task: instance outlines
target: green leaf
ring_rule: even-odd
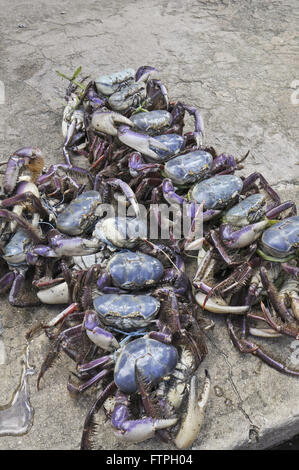
[[[63,73],[57,70],[56,71],[57,74],[61,77],[68,80],[69,81],[73,83],[79,87],[80,89],[85,90],[86,86],[79,82],[75,80],[75,79],[80,72],[82,68],[81,65],[74,73],[72,77],[69,77]]]
[[[72,80],[72,81],[76,79],[81,72],[82,70],[82,66],[79,66],[74,73],[71,80]]]

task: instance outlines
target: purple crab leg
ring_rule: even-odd
[[[15,276],[9,295],[9,300],[10,304],[14,306],[23,308],[24,307],[39,305],[40,303],[39,299],[37,298],[33,295],[29,295],[27,299],[22,300],[20,295],[24,293],[24,286],[25,276],[23,273],[19,273]],[[32,292],[29,293],[32,294]]]
[[[104,369],[101,371],[93,377],[82,384],[78,386],[75,385],[70,382],[68,382],[67,387],[68,391],[73,394],[80,394],[93,385],[97,383],[101,380],[108,374],[111,372],[110,369]]]
[[[290,209],[291,207],[292,210],[290,215],[292,215],[292,216],[297,214],[297,210],[296,205],[293,201],[289,200],[290,201],[285,201],[285,202],[277,206],[270,210],[266,213],[266,217],[270,219],[276,218],[278,214],[279,214],[285,210]]]
[[[100,327],[99,326],[98,316],[97,313],[91,310],[88,310],[85,315],[84,324],[86,331],[86,333],[90,340],[95,344],[106,351],[112,351],[118,348],[119,346],[118,342],[112,333],[109,332]]]
[[[162,189],[165,200],[171,204],[179,204],[188,203],[187,199],[184,198],[175,193],[174,187],[172,182],[169,178],[165,178],[162,183]]]
[[[19,227],[27,234],[29,238],[33,240],[34,243],[42,243],[43,239],[39,236],[37,231],[33,228],[31,224],[27,222],[24,218],[17,215],[16,214],[5,209],[0,209],[0,218],[2,217],[5,219],[16,222]]]
[[[299,267],[291,265],[287,263],[281,263],[281,267],[285,272],[294,277],[294,278],[299,280]]]
[[[144,408],[146,413],[150,418],[155,419],[159,418],[162,414],[162,409],[160,403],[152,400],[150,392],[150,387],[147,381],[144,377],[136,362],[135,365],[135,379],[138,389],[138,393],[140,394]],[[165,442],[170,442],[170,437],[167,431],[163,429],[157,431],[157,433],[161,439]]]
[[[275,190],[272,188],[262,174],[257,172],[255,172],[250,175],[243,181],[243,186],[242,193],[243,195],[246,191],[248,189],[252,186],[257,179],[259,179],[262,186],[272,199],[278,204],[282,203],[281,202],[279,197]]]
[[[91,361],[88,363],[81,364],[77,366],[77,368],[78,372],[83,373],[81,372],[86,372],[93,369],[102,366],[100,367],[107,366],[113,364],[113,358],[110,354],[105,356],[102,356],[102,357]]]
[[[215,230],[211,230],[210,233],[211,240],[214,246],[218,252],[225,263],[230,266],[236,263],[231,259],[231,257],[227,254],[226,250],[222,244],[220,239],[218,235]]]
[[[94,415],[101,407],[107,398],[114,393],[117,387],[114,381],[111,381],[101,393],[92,406],[85,419],[83,431],[81,441],[81,450],[86,450],[90,449],[91,445],[90,438],[90,433],[92,432],[94,423],[93,419]]]
[[[16,205],[20,205],[25,202],[30,202],[32,205],[33,209],[41,215],[41,217],[47,217],[48,215],[47,211],[45,209],[42,205],[39,198],[35,196],[32,192],[23,192],[25,193],[17,194],[17,195],[10,198],[8,198],[2,201],[1,206],[4,208],[12,207]]]
[[[274,285],[270,279],[269,279],[266,268],[263,265],[260,269],[261,280],[264,288],[266,291],[270,301],[273,306],[274,309],[284,321],[288,322],[292,321],[292,317],[288,310],[287,309],[284,303],[279,299],[277,291]]]
[[[225,174],[234,172],[237,166],[235,159],[232,155],[221,154],[215,158],[214,159],[212,163],[211,170],[211,174]]]
[[[241,339],[238,338],[234,330],[233,325],[230,319],[228,317],[227,322],[230,337],[233,343],[241,353],[250,353],[259,357],[262,361],[266,363],[271,367],[281,372],[286,374],[295,376],[299,376],[299,371],[294,370],[287,367],[282,363],[276,360],[269,355],[257,344],[251,342],[243,338]]]
[[[136,72],[135,77],[135,81],[137,82],[139,81],[146,82],[151,79],[158,79],[159,75],[159,73],[157,69],[151,66],[140,66]]]
[[[13,272],[7,272],[0,280],[0,292],[1,294],[7,291],[11,287],[15,277],[15,273]]]

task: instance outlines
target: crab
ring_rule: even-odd
[[[213,287],[209,287],[209,271],[213,272],[215,268],[209,261],[212,252],[206,252],[202,257],[200,267],[193,284],[203,291],[196,294],[196,299],[200,306],[210,311],[217,313],[235,314],[243,316],[243,320],[241,336],[237,335],[231,317],[227,321],[230,335],[233,342],[241,352],[255,354],[272,367],[287,374],[299,376],[299,372],[289,368],[279,361],[274,359],[257,344],[247,338],[248,331],[251,335],[262,337],[277,337],[283,334],[297,339],[299,333],[298,322],[298,270],[296,258],[296,254],[299,238],[299,216],[291,216],[281,220],[264,231],[258,245],[248,251],[248,257],[245,263],[239,266],[227,277]],[[266,329],[262,326],[252,326],[252,319],[256,322],[266,324]],[[268,301],[269,309],[264,305],[265,295]],[[261,309],[256,311],[255,307],[260,301]]]
[[[101,395],[87,417],[82,438],[82,449],[88,445],[94,414],[100,403],[117,388],[116,403],[112,417],[112,423],[118,437],[127,442],[140,442],[153,436],[154,432],[176,424],[177,418],[167,416],[163,417],[162,409],[172,410],[172,404],[166,406],[165,397],[153,405],[155,387],[166,377],[173,373],[177,374],[182,365],[178,365],[178,358],[189,357],[189,362],[183,375],[185,383],[199,366],[207,352],[202,333],[192,312],[196,312],[196,305],[190,301],[191,296],[185,295],[186,287],[182,291],[173,287],[157,287],[154,291],[144,294],[143,290],[160,280],[163,273],[163,267],[158,259],[147,256],[146,263],[139,253],[120,252],[112,257],[107,268],[113,280],[126,293],[112,292],[91,296],[91,278],[95,272],[95,267],[90,268],[84,277],[85,291],[80,296],[83,312],[72,313],[81,306],[72,304],[48,324],[43,326],[48,330],[61,321],[74,315],[81,320],[79,324],[64,330],[54,339],[53,345],[42,366],[38,379],[38,384],[62,347],[67,354],[78,362],[80,351],[76,351],[75,342],[84,332],[92,343],[96,345],[98,353],[87,362],[79,363],[77,369],[84,382],[78,386],[69,381],[68,390],[73,393],[80,393],[112,373],[114,379]],[[176,442],[180,448],[189,446],[196,437],[202,422],[204,409],[206,405],[210,380],[206,375],[204,397],[197,406],[195,383],[192,379],[191,394],[192,398],[188,408],[186,420],[194,423],[186,434],[179,433]],[[136,394],[137,390],[141,393],[143,405],[148,417],[135,420],[129,419],[128,396]],[[179,407],[186,387],[179,386],[180,392],[175,393],[175,383],[172,394],[176,395],[176,403]],[[121,268],[117,259],[118,255],[127,256],[128,260]],[[100,292],[104,292],[102,278],[97,283]],[[134,272],[139,274],[135,280],[131,279]],[[142,338],[131,340],[138,335]],[[94,309],[89,309],[92,301]],[[100,372],[92,373],[100,368]],[[88,374],[90,378],[83,380]],[[124,283],[122,277],[127,279]],[[150,267],[155,269],[144,269]],[[179,400],[177,393],[181,396]]]
[[[187,142],[194,141],[197,149],[201,144],[203,132],[203,121],[198,111],[195,107],[186,105],[178,101],[169,114],[163,113],[163,117],[161,120],[161,112],[156,111],[153,116],[153,112],[149,113],[140,113],[132,117],[133,124],[137,127],[137,132],[125,125],[121,125],[118,130],[118,137],[121,142],[142,154],[147,163],[163,163],[184,150]],[[184,112],[186,111],[194,117],[195,121],[195,130],[182,136],[183,122]],[[168,125],[168,129],[166,134],[161,134],[161,130],[165,129]],[[146,129],[148,134],[141,134],[140,129]],[[158,134],[160,130],[159,135],[152,136],[152,134]]]

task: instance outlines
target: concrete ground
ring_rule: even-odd
[[[1,160],[5,161],[12,151],[27,145],[37,146],[46,154],[46,164],[62,161],[60,129],[65,82],[56,75],[56,69],[71,74],[79,65],[93,77],[128,67],[151,65],[161,70],[161,78],[167,86],[171,99],[197,105],[205,121],[206,142],[220,151],[240,156],[250,150],[245,173],[260,171],[279,192],[283,199],[299,199],[298,176],[298,112],[299,108],[298,39],[295,26],[298,20],[298,2],[294,0],[277,1],[197,0],[137,0],[65,1],[13,2],[1,0],[1,24],[0,105],[0,142]],[[228,339],[224,319],[214,317],[216,325],[207,338],[209,354],[198,374],[203,378],[203,367],[208,368],[213,384],[204,427],[194,444],[193,449],[263,449],[299,433],[299,379],[280,374],[250,355],[240,355]],[[0,449],[78,449],[85,415],[95,397],[95,390],[89,391],[77,400],[73,399],[65,389],[71,363],[62,355],[62,360],[49,371],[40,391],[35,391],[36,375],[29,378],[31,403],[35,411],[34,424],[27,435],[16,437],[0,437]],[[19,380],[21,355],[25,345],[24,334],[38,320],[55,315],[57,308],[12,309],[3,295],[0,308],[4,329],[3,338],[6,350],[6,362],[0,366],[0,404],[7,403]],[[299,367],[298,344],[289,339],[263,341],[266,348],[285,361],[289,367]],[[95,437],[97,447],[103,449],[121,449],[107,420],[100,414],[98,432]],[[38,369],[48,346],[47,340],[41,336],[32,342],[29,361]],[[173,449],[154,438],[144,443],[126,447],[130,449]]]

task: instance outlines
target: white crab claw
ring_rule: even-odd
[[[65,304],[69,303],[69,294],[68,287],[66,282],[62,282],[61,284],[56,285],[49,288],[40,290],[41,291],[37,292],[37,297],[39,298],[42,303],[49,304]]]
[[[96,112],[92,115],[91,125],[96,131],[105,133],[113,136],[117,136],[118,130],[115,124],[121,124],[129,126],[133,126],[133,122],[129,119],[122,115],[114,111],[110,112]]]
[[[205,310],[206,310],[210,312],[222,314],[244,314],[250,308],[247,306],[230,306],[226,304],[223,305],[224,302],[221,298],[221,304],[216,302],[218,302],[217,298],[214,300],[209,298],[205,305]],[[206,295],[205,293],[199,292],[198,292],[195,297],[198,304],[202,307],[203,307],[205,301]]]
[[[150,146],[154,148],[169,152],[169,148],[164,144],[156,139],[147,135],[135,132],[125,126],[121,126],[118,131],[118,137],[121,142],[137,151],[154,159],[159,161],[159,157],[154,151],[150,149]]]
[[[254,328],[250,327],[249,329],[249,333],[254,336],[262,337],[266,338],[270,338],[279,337],[283,335],[271,328]]]
[[[145,418],[138,420],[129,420],[124,422],[121,427],[121,430],[114,431],[115,436],[120,439],[128,443],[138,443],[148,439],[152,438],[157,430],[164,429],[172,426],[176,424],[178,418],[164,419],[159,419]]]
[[[198,399],[197,382],[196,376],[194,375],[191,380],[189,398],[187,411],[179,431],[174,441],[178,449],[183,449],[191,446],[198,435],[202,426],[210,391],[211,383],[209,375],[206,370],[206,375],[201,396]]]

